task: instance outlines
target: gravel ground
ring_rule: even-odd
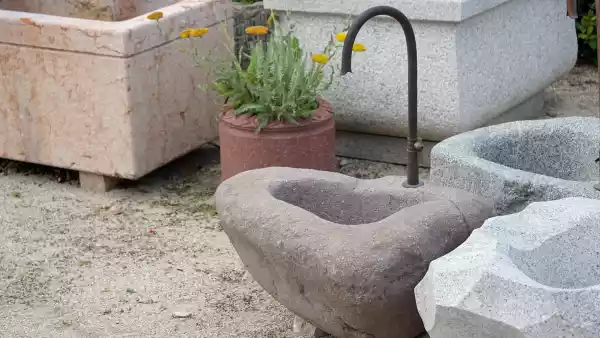
[[[295,337],[291,332],[293,316],[261,289],[248,275],[219,225],[212,199],[219,178],[218,149],[207,146],[137,182],[125,184],[121,189],[105,194],[88,193],[76,187],[76,173],[6,161],[0,163],[0,311],[0,337],[161,337],[278,338]],[[598,89],[594,69],[579,67],[547,91],[549,114],[556,116],[579,115],[596,116],[598,111]],[[356,177],[367,178],[405,174],[402,166],[347,159],[342,159],[342,172]],[[427,178],[427,170],[422,171],[423,178]]]

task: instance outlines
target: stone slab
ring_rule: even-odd
[[[600,199],[600,192],[593,187],[600,179],[600,166],[595,162],[600,152],[600,119],[587,117],[571,117],[541,120],[513,122],[483,128],[452,137],[439,143],[432,149],[430,181],[435,184],[463,189],[493,200],[497,214],[505,214],[520,211],[530,202],[552,200],[569,197],[583,197]]]
[[[388,177],[375,180],[362,180],[336,173],[299,169],[275,167],[244,172],[224,181],[216,191],[216,203],[222,226],[246,267],[256,281],[277,300],[297,315],[321,330],[337,337],[376,338],[413,338],[424,332],[415,304],[413,289],[422,278],[430,261],[449,252],[465,240],[471,232],[492,215],[490,205],[483,199],[464,191],[439,187],[428,184],[418,188],[403,188],[404,177]]]
[[[219,106],[216,95],[197,89],[198,85],[211,80],[207,67],[197,68],[190,54],[181,52],[193,46],[190,41],[179,39],[179,32],[185,28],[203,26],[211,27],[210,32],[197,42],[200,52],[225,60],[229,55],[223,43],[225,38],[220,24],[231,30],[231,2],[224,0],[192,0],[174,3],[170,0],[139,3],[133,18],[120,22],[93,20],[27,12],[0,10],[0,110],[3,114],[0,126],[0,157],[122,178],[136,179],[198,147],[216,136]],[[165,14],[159,24],[145,17],[150,4]]]
[[[564,0],[511,0],[451,23],[414,17],[412,23],[415,32],[418,52],[418,102],[420,134],[424,140],[439,141],[454,135],[481,127],[542,91],[574,67],[577,57],[577,41],[574,21],[566,16]],[[356,40],[366,44],[368,52],[353,55],[352,72],[336,80],[330,90],[323,95],[336,109],[338,127],[342,130],[388,136],[406,137],[408,132],[407,113],[407,56],[404,34],[399,24],[391,20],[375,19],[365,24]],[[302,0],[293,5],[287,0],[269,0],[264,3],[267,8],[283,8],[290,4],[293,9],[288,16],[282,15],[283,22],[295,23],[295,33],[308,52],[321,51],[334,33],[345,29],[349,22],[349,14],[356,14],[352,8],[362,9],[375,3],[367,1],[322,1]],[[432,3],[425,1],[391,1],[386,2],[413,16],[419,13],[444,13],[447,5],[465,9],[476,2],[443,0]],[[527,112],[511,117],[518,120],[526,118]],[[335,58],[331,63],[339,65],[339,58]]]
[[[406,138],[393,137],[362,133],[349,132],[345,131],[336,131],[336,152],[338,156],[374,161],[405,165],[408,163],[407,156],[407,142]],[[424,147],[420,155],[419,165],[423,167],[430,167],[430,160],[429,156],[432,148],[438,142],[423,141]]]
[[[600,253],[600,200],[585,198],[568,198],[554,201],[532,203],[520,213],[488,219],[480,229],[475,230],[465,242],[452,252],[432,262],[426,275],[415,289],[418,309],[431,338],[490,338],[494,337],[545,338],[596,338],[600,329],[600,271],[597,267]]]

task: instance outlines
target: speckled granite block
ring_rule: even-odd
[[[352,0],[265,0],[265,7],[283,11],[290,10],[289,21],[296,23],[296,33],[309,52],[321,51],[331,34],[343,29],[349,22],[348,17],[376,5],[390,5],[401,10],[412,20],[417,40],[419,76],[419,118],[420,134],[425,140],[438,141],[453,135],[480,127],[540,92],[574,66],[578,54],[574,22],[566,16],[564,0],[463,0],[459,1],[379,0],[368,1]],[[398,23],[386,18],[372,20],[363,27],[356,40],[367,44],[368,52],[354,55],[353,71],[335,84],[325,96],[335,107],[338,129],[389,136],[403,137],[407,135],[407,59],[404,34]]]
[[[576,196],[600,199],[600,192],[592,188],[599,179],[599,167],[595,160],[598,156],[600,148],[600,120],[596,118],[573,117],[545,120],[512,122],[483,128],[454,136],[439,143],[432,148],[430,181],[435,184],[463,189],[494,200],[497,215],[521,211],[529,202],[551,200]]]
[[[488,219],[480,229],[476,229],[466,241],[452,252],[432,262],[425,277],[414,290],[420,315],[431,338],[480,338],[503,337],[536,338],[597,338],[600,331],[600,270],[598,266],[600,249],[600,200],[581,198],[570,198],[556,201],[533,203],[520,213]]]
[[[211,31],[197,42],[200,51],[226,60],[229,55],[224,45],[225,37],[220,26],[222,22],[231,29],[232,3],[226,0],[146,0],[91,1],[85,11],[69,2],[29,0],[23,2],[2,0],[0,4],[1,9],[18,9],[23,11],[0,10],[0,130],[0,157],[60,167],[107,176],[136,179],[216,137],[217,114],[220,110],[217,96],[196,88],[212,79],[206,67],[196,67],[192,56],[181,51],[192,47],[190,40],[179,40],[179,32],[185,28],[203,26],[211,27]],[[147,12],[160,10],[165,14],[159,24],[146,18]],[[94,3],[107,10],[101,16],[90,16]],[[110,15],[117,13],[129,20],[119,21]],[[52,7],[47,3],[62,3],[64,7]]]

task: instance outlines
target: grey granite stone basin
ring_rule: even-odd
[[[600,192],[592,188],[599,180],[599,166],[595,161],[598,157],[600,146],[600,120],[596,118],[573,117],[556,119],[512,122],[479,129],[449,138],[434,147],[431,154],[431,168],[430,181],[435,184],[463,189],[494,200],[496,214],[506,214],[519,211],[533,201],[544,201],[576,196],[600,199]]]
[[[416,308],[413,289],[424,275],[430,262],[454,249],[488,218],[492,216],[490,203],[468,192],[426,184],[422,187],[411,189],[401,187],[404,177],[390,177],[374,180],[362,180],[336,173],[286,168],[268,168],[241,173],[220,184],[216,194],[216,202],[222,226],[253,278],[270,294],[298,316],[325,332],[342,338],[413,338],[425,331]]]
[[[498,337],[533,338],[598,338],[600,330],[600,200],[581,198],[568,198],[554,201],[532,203],[519,213],[489,219],[454,251],[432,262],[426,275],[415,289],[418,309],[431,338],[494,338]]]

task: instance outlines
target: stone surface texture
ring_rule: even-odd
[[[117,21],[129,19],[170,5],[176,4],[180,0],[73,0],[69,1],[61,0],[0,0],[0,9],[6,10],[26,12],[66,17],[71,17],[85,19],[111,21]]]
[[[577,57],[577,41],[574,21],[566,16],[564,0],[442,0],[438,1],[398,0],[377,0],[373,1],[347,0],[320,1],[316,0],[265,0],[265,7],[283,11],[291,10],[289,16],[282,15],[283,21],[295,23],[295,32],[308,51],[317,52],[323,49],[332,34],[344,29],[349,23],[348,15],[354,15],[374,5],[389,5],[403,11],[412,22],[415,31],[418,53],[419,124],[421,137],[426,140],[438,141],[456,134],[483,126],[542,91],[558,78],[573,68]],[[389,136],[406,137],[408,131],[407,112],[407,56],[404,34],[400,25],[391,19],[383,18],[369,21],[358,34],[357,41],[367,44],[368,52],[353,55],[353,71],[335,82],[330,91],[323,96],[335,106],[338,129]]]
[[[596,338],[600,329],[600,271],[597,267],[600,254],[600,201],[586,198],[568,198],[561,200],[533,203],[520,213],[488,219],[481,228],[474,231],[467,241],[449,254],[432,262],[425,277],[415,289],[419,311],[431,338],[487,338],[498,337],[531,338]]]
[[[398,137],[378,135],[365,133],[344,131],[338,131],[336,134],[336,149],[337,155],[347,157],[382,162],[408,165],[407,139]],[[525,120],[538,117],[545,114],[545,106],[544,95],[538,94],[502,115],[488,122],[487,125],[497,124],[515,120],[515,118]],[[438,142],[434,141],[422,141],[424,148],[420,153],[419,164],[423,167],[430,167],[430,154],[433,147]]]
[[[593,187],[599,180],[599,164],[594,162],[598,157],[600,149],[600,120],[596,118],[578,117],[570,117],[544,120],[512,122],[483,128],[452,137],[437,144],[432,150],[430,179],[432,183],[466,190],[494,201],[495,212],[500,215],[520,211],[530,202],[552,200],[570,197],[584,197],[600,199],[600,192]]]
[[[118,183],[118,179],[112,177],[94,174],[83,172],[79,172],[79,179],[80,185],[83,189],[94,192],[106,192],[111,190],[116,187]]]
[[[413,289],[424,275],[430,261],[451,251],[465,240],[471,232],[491,216],[491,205],[477,196],[458,190],[427,185],[416,189],[403,188],[404,177],[387,177],[375,180],[362,180],[336,173],[286,168],[267,168],[242,173],[222,183],[216,193],[216,203],[222,226],[254,279],[288,309],[323,331],[340,338],[413,338],[425,331],[417,312]]]
[[[134,180],[216,137],[218,108],[217,97],[196,88],[209,82],[211,77],[206,67],[197,68],[190,54],[180,51],[196,45],[202,54],[212,50],[213,57],[227,57],[221,23],[231,30],[231,2],[224,0],[192,0],[177,2],[166,0],[148,2],[140,1],[133,18],[125,21],[102,21],[77,18],[86,16],[65,17],[36,13],[0,10],[0,157]],[[182,29],[200,26],[213,27],[202,39],[194,42],[179,39],[178,34]],[[159,23],[146,19],[144,11],[160,10],[165,14]],[[11,1],[1,1],[0,8],[10,8]],[[45,1],[30,1],[23,2],[43,5]],[[63,15],[71,13],[65,8]]]

